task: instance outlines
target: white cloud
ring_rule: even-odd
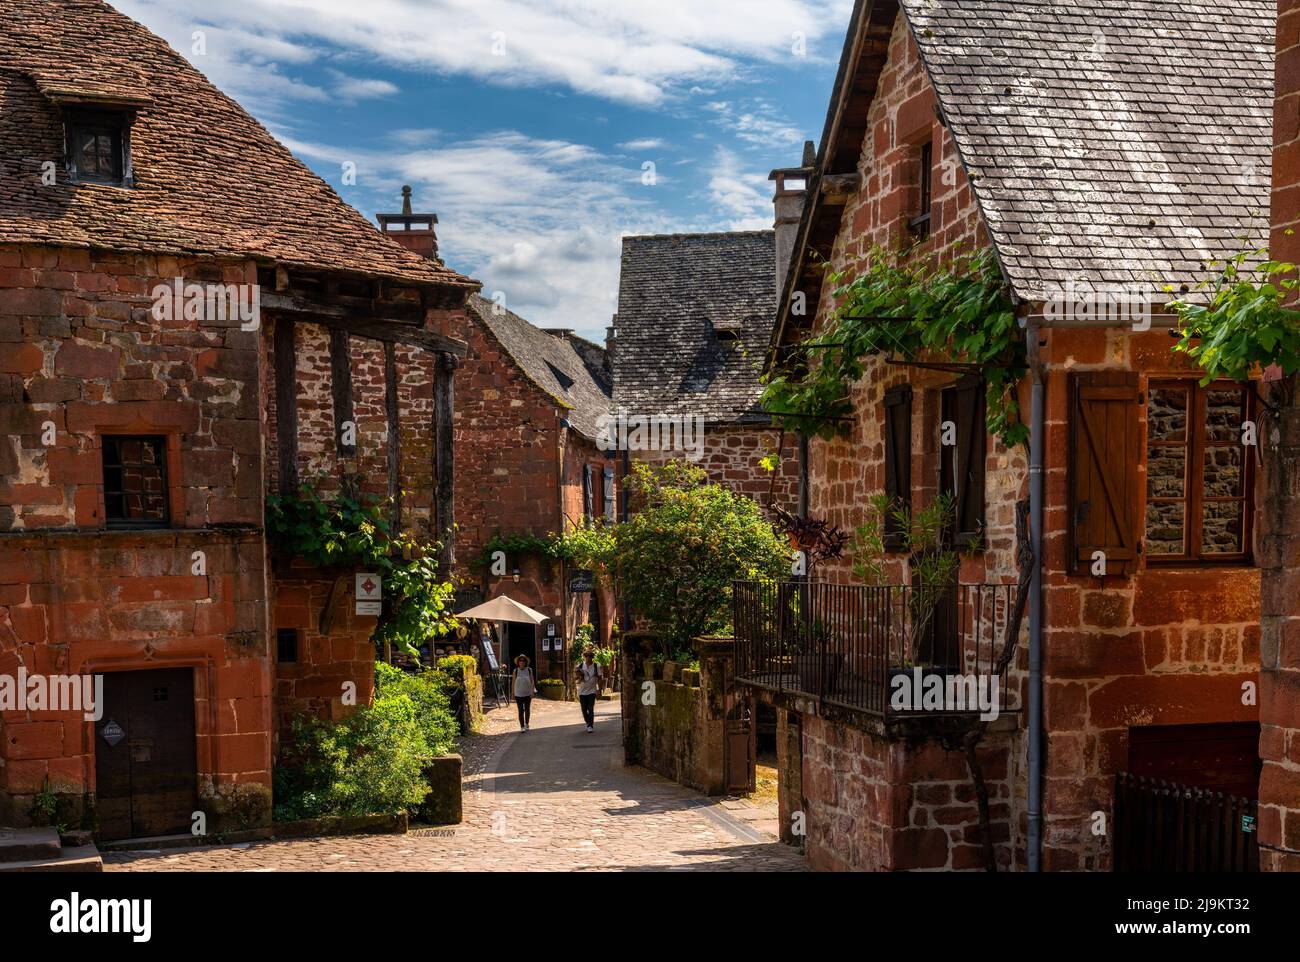
[[[400,88],[388,81],[380,79],[353,77],[338,71],[330,71],[335,80],[332,89],[335,94],[346,101],[353,101],[391,96],[400,92]]]
[[[755,230],[771,228],[773,220],[771,201],[771,187],[764,173],[745,169],[734,152],[720,146],[716,151],[708,187],[714,204],[727,219],[726,230]]]
[[[737,138],[747,143],[770,150],[779,151],[792,145],[801,144],[805,137],[805,133],[782,116],[777,108],[766,100],[759,98],[742,106],[728,101],[717,101],[706,104],[704,108],[714,116],[718,125],[732,133]]]
[[[658,0],[452,0],[230,0],[221,6],[220,26],[213,26],[212,0],[112,0],[118,8],[162,34],[222,86],[238,96],[275,98],[278,92],[261,90],[257,74],[276,65],[306,63],[330,57],[337,47],[391,67],[419,71],[462,74],[507,86],[558,84],[577,92],[626,103],[655,104],[682,90],[734,78],[747,61],[792,61],[791,36],[798,31],[808,38],[811,56],[818,53],[818,39],[831,37],[820,57],[834,57],[841,18],[829,15],[823,0]],[[207,54],[192,56],[190,34],[196,27],[208,31]]]
[[[665,143],[661,138],[641,138],[627,141],[619,144],[619,148],[625,150],[635,152],[655,150],[662,148]]]

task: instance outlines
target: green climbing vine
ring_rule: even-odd
[[[372,639],[379,643],[390,642],[414,656],[421,644],[452,631],[458,624],[453,613],[455,585],[441,579],[437,561],[438,543],[406,532],[392,530],[389,500],[342,491],[323,497],[313,484],[305,484],[292,494],[270,493],[267,498],[266,523],[268,537],[273,549],[287,556],[301,558],[317,568],[344,567],[381,574],[384,587],[385,609]]]
[[[1183,296],[1171,301],[1171,309],[1179,318],[1178,341],[1173,350],[1187,354],[1203,369],[1205,385],[1217,378],[1229,378],[1243,383],[1258,371],[1290,376],[1300,371],[1300,311],[1285,305],[1300,285],[1296,264],[1271,259],[1267,248],[1240,251],[1229,259],[1207,265],[1214,275],[1188,290],[1208,292],[1208,300],[1202,304]]]
[[[987,428],[1009,447],[1028,441],[1028,430],[1021,420],[1015,385],[1027,372],[1025,345],[1006,283],[991,248],[957,254],[946,267],[903,251],[872,247],[867,268],[846,282],[843,272],[827,274],[838,306],[825,329],[815,332],[796,347],[796,364],[769,378],[763,397],[764,407],[787,429],[827,438],[846,431],[852,415],[851,386],[864,374],[866,358],[881,356],[909,361],[925,356],[973,368],[987,381]]]

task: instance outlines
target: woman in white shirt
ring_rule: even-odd
[[[534,676],[527,657],[521,653],[515,660],[515,668],[512,674],[513,682],[513,692],[517,706],[520,730],[525,732],[529,729],[531,701],[537,690]]]
[[[576,670],[579,701],[587,732],[592,732],[594,724],[594,704],[603,686],[603,673],[601,667],[594,662],[594,647],[588,646],[583,648],[582,659]]]

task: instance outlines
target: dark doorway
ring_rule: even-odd
[[[196,804],[197,772],[193,669],[162,669],[106,673],[104,677],[104,713],[95,726],[96,796],[101,838],[109,839],[189,833]]]
[[[507,645],[508,665],[513,669],[515,660],[518,655],[522,654],[528,657],[530,666],[537,670],[536,644],[536,626],[525,623],[506,623],[507,633]]]

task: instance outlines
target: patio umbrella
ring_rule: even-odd
[[[484,620],[539,624],[548,620],[547,616],[517,602],[504,594],[465,611],[457,613],[457,617]]]

